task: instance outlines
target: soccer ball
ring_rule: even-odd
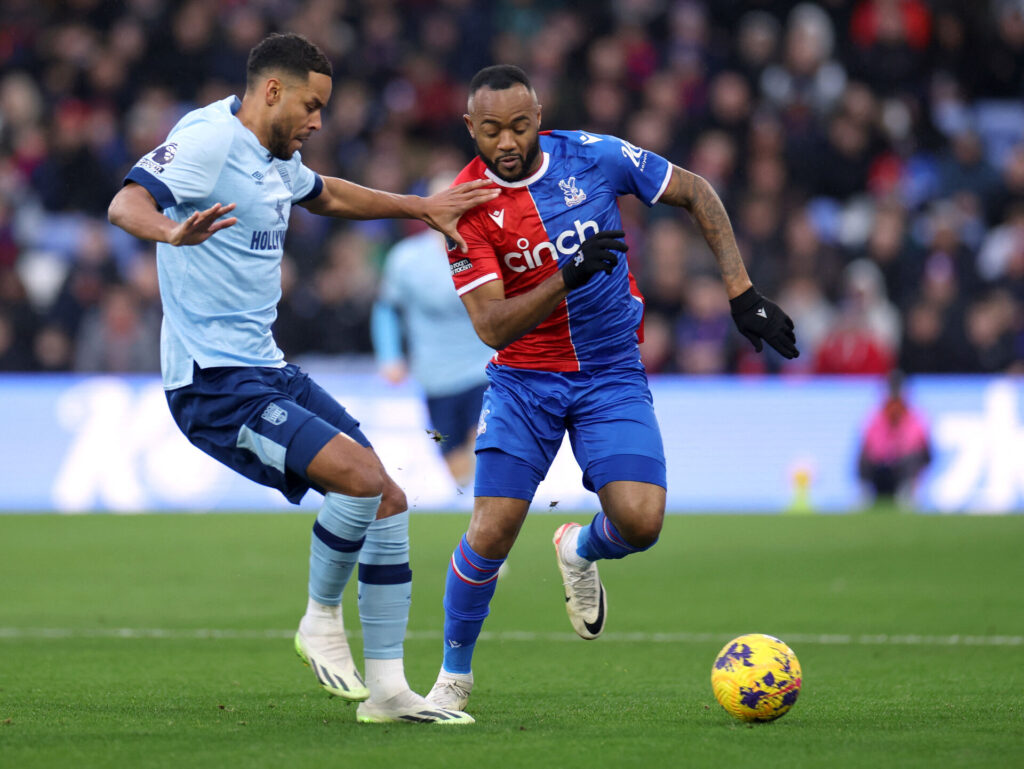
[[[772,721],[784,715],[797,700],[801,685],[801,667],[793,651],[781,640],[765,634],[746,634],[738,637],[727,643],[717,656],[711,673],[711,684],[716,699],[725,710],[742,721]]]

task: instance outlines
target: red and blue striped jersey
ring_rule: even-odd
[[[497,198],[464,214],[457,227],[468,248],[466,255],[450,249],[449,262],[454,284],[460,296],[490,281],[503,280],[506,298],[526,293],[563,266],[579,250],[581,242],[598,231],[622,229],[617,197],[631,193],[650,206],[657,202],[669,183],[672,167],[666,159],[617,138],[578,131],[552,131],[539,134],[542,164],[536,173],[518,182],[507,182],[491,172],[479,157],[467,164],[454,183],[489,178],[502,190]],[[572,292],[542,324],[496,353],[492,361],[507,366],[557,372],[581,371],[638,359],[638,336],[643,314],[643,300],[624,257],[610,275],[600,273]]]

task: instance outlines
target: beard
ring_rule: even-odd
[[[535,136],[533,143],[528,147],[525,157],[520,156],[519,153],[508,153],[498,157],[494,162],[482,153],[478,144],[476,145],[477,153],[488,169],[502,180],[508,182],[516,182],[528,177],[534,170],[535,163],[540,153],[539,138]],[[505,157],[521,157],[522,161],[520,170],[516,173],[510,175],[501,168],[497,161]]]
[[[269,145],[267,148],[274,157],[284,160],[288,160],[294,155],[294,150],[290,149],[292,138],[279,124],[272,124],[270,128]]]

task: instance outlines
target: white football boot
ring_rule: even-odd
[[[427,696],[427,700],[437,706],[448,710],[463,711],[467,704],[473,685],[473,674],[454,674],[441,670],[435,683]]]
[[[404,723],[469,724],[475,723],[471,715],[456,709],[443,708],[408,689],[380,702],[376,702],[372,698],[359,704],[357,711],[357,720],[361,723]]]
[[[340,607],[329,607],[337,610],[329,617],[312,617],[308,614],[302,618],[294,640],[295,651],[302,661],[312,669],[321,687],[333,695],[349,701],[364,701],[371,695],[355,665],[347,640]]]
[[[567,523],[557,529],[553,538],[557,560],[564,584],[566,608],[571,624],[578,635],[587,640],[595,639],[603,632],[607,611],[606,594],[599,576],[596,562],[586,562],[585,566],[576,565],[582,560],[576,553],[576,544],[581,525],[576,523]]]

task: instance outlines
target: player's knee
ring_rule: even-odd
[[[642,550],[646,550],[655,544],[659,537],[662,528],[663,514],[648,513],[632,516],[617,527],[624,540],[632,547]]]
[[[498,559],[507,557],[516,539],[515,533],[498,529],[478,530],[469,532],[469,542],[473,550],[484,557]]]
[[[407,498],[404,492],[393,482],[386,482],[380,506],[378,510],[378,519],[385,518],[405,512],[408,508]]]
[[[379,464],[368,462],[361,462],[353,465],[335,467],[332,472],[327,473],[323,484],[327,490],[355,497],[370,497],[383,495],[385,487],[386,475]]]
[[[467,535],[468,542],[475,552],[487,558],[499,559],[507,557],[518,535],[519,526],[512,522],[500,520],[492,521],[482,521],[474,518],[471,522]]]
[[[380,467],[368,466],[359,468],[352,476],[351,485],[352,489],[349,493],[353,496],[370,497],[384,494],[386,475]]]

